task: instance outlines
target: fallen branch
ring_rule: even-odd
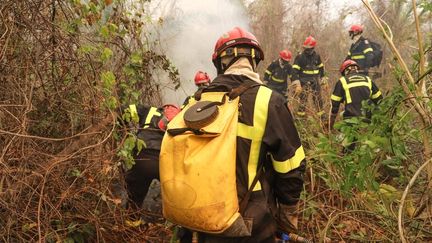
[[[404,243],[408,242],[407,241],[404,236],[402,221],[402,214],[405,201],[406,198],[410,189],[414,183],[420,173],[428,164],[428,163],[432,161],[431,159],[427,161],[418,169],[409,182],[403,193],[400,204],[398,214],[398,227],[401,241]]]

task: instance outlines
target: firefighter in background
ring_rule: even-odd
[[[159,179],[159,157],[162,141],[168,122],[173,119],[176,114],[180,112],[180,108],[176,105],[170,104],[166,104],[159,108],[149,106],[132,104],[121,108],[122,120],[123,124],[133,130],[136,134],[137,138],[143,140],[145,145],[138,154],[136,147],[133,152],[135,164],[126,172],[125,177],[126,184],[129,198],[131,202],[131,207],[137,209],[141,208],[151,183],[155,179]]]
[[[195,85],[196,85],[198,90],[208,86],[210,85],[211,80],[209,76],[206,72],[198,71],[195,75],[194,79]],[[181,106],[182,110],[186,105],[190,103],[191,99],[195,99],[193,95],[189,96],[188,96],[183,103],[182,108]]]
[[[313,101],[318,109],[317,112],[322,118],[324,114],[323,109],[323,103],[321,95],[321,85],[326,89],[328,88],[328,82],[327,77],[324,77],[324,67],[319,54],[314,50],[317,42],[311,35],[305,39],[303,45],[304,51],[297,55],[294,62],[293,67],[292,85],[295,87],[295,93],[300,96],[300,102],[297,114],[299,116],[304,116],[305,114],[309,93],[312,93]]]
[[[305,155],[291,115],[284,98],[263,85],[257,85],[246,90],[240,97],[239,115],[237,137],[237,145],[236,178],[239,203],[247,193],[254,177],[258,172],[258,168],[265,163],[266,173],[272,173],[272,181],[267,177],[262,177],[251,192],[245,211],[244,218],[253,218],[252,235],[247,237],[227,237],[211,234],[199,233],[198,242],[274,242],[277,226],[287,229],[297,227],[297,206],[303,186],[305,166]],[[216,43],[212,59],[217,71],[218,75],[204,92],[214,92],[230,90],[244,84],[262,84],[256,69],[259,62],[264,59],[264,54],[255,36],[241,28],[236,27],[220,37]],[[270,211],[268,203],[271,197],[279,203],[276,212],[277,224]],[[267,160],[267,155],[271,155],[271,160]]]
[[[366,114],[362,114],[362,102],[365,101],[372,102],[376,105],[382,98],[382,93],[371,79],[370,77],[359,72],[360,67],[354,60],[346,60],[341,64],[340,71],[342,76],[336,83],[331,98],[331,108],[329,124],[329,129],[332,130],[334,125],[339,108],[341,103],[344,103],[343,119],[347,119],[353,117],[359,117],[364,116],[367,120],[370,119],[371,113],[366,111]],[[355,145],[354,141],[343,151],[351,151],[354,149]]]
[[[345,60],[354,60],[358,64],[359,68],[359,72],[368,75],[368,68],[372,67],[374,58],[373,53],[373,49],[369,40],[362,36],[363,30],[363,26],[355,24],[350,27],[349,31],[349,35],[352,41],[351,47]]]
[[[288,79],[291,79],[292,73],[292,67],[290,63],[292,56],[291,52],[287,50],[282,50],[279,54],[279,58],[273,61],[267,68],[264,74],[264,80],[268,87],[284,96],[288,100],[287,92],[288,86]]]

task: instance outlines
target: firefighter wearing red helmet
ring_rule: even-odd
[[[206,72],[198,71],[195,76],[194,79],[195,85],[199,88],[203,86],[208,86],[210,83],[210,79],[209,75]]]
[[[352,42],[345,61],[350,59],[356,61],[359,67],[361,73],[368,75],[368,69],[373,66],[374,61],[373,48],[369,40],[362,36],[363,30],[364,29],[362,25],[355,24],[350,27],[348,32]]]
[[[205,72],[201,71],[197,71],[194,78],[194,82],[198,89],[199,90],[204,88],[205,87],[209,86],[211,79],[209,75]],[[192,95],[187,97],[186,98],[181,106],[181,110],[182,109],[194,99],[194,96]]]
[[[278,226],[286,229],[297,226],[297,206],[303,186],[303,177],[306,165],[304,151],[287,104],[285,98],[264,85],[256,71],[257,64],[264,59],[264,54],[258,41],[254,35],[238,26],[219,37],[215,46],[212,58],[218,74],[211,84],[199,92],[226,92],[236,88],[244,88],[240,96],[236,150],[236,183],[239,202],[248,195],[250,196],[245,205],[245,209],[242,213],[243,218],[252,219],[248,236],[237,237],[233,235],[229,237],[215,234],[198,233],[198,242],[274,242],[276,230]],[[263,164],[265,171],[269,176],[262,176],[253,188],[251,185]],[[276,207],[277,221],[273,218],[268,201],[278,202]],[[274,180],[269,181],[270,175]]]
[[[119,111],[120,118],[119,121],[123,128],[128,130],[127,133],[133,133],[139,139],[145,142],[145,146],[139,150],[136,146],[132,151],[134,163],[131,168],[126,168],[125,177],[126,187],[128,194],[130,207],[138,210],[141,208],[150,186],[151,182],[155,179],[159,179],[159,157],[162,141],[168,122],[172,120],[176,114],[180,113],[180,108],[174,104],[166,104],[161,107],[156,107],[145,105],[140,105],[133,104],[122,106]]]
[[[331,98],[331,108],[329,124],[329,129],[332,130],[341,103],[344,103],[344,107],[343,118],[346,119],[353,117],[362,117],[362,103],[365,101],[377,104],[382,97],[381,92],[371,78],[359,72],[359,66],[356,61],[348,59],[341,64],[340,71],[342,76],[336,83]],[[355,144],[353,140],[351,144],[346,150],[352,150]],[[366,118],[370,118],[370,112],[366,112]]]
[[[300,96],[300,104],[297,113],[300,116],[304,116],[309,93],[311,93],[314,102],[317,106],[317,110],[318,114],[323,115],[323,104],[321,94],[321,88],[322,84],[327,90],[328,84],[327,79],[324,75],[324,67],[319,54],[315,50],[317,43],[316,38],[310,36],[305,39],[303,46],[303,52],[296,56],[293,67],[293,75],[292,79],[294,80],[292,83],[295,88],[295,93]]]
[[[282,50],[279,54],[279,58],[273,61],[267,68],[264,74],[264,80],[268,87],[284,96],[287,100],[288,79],[291,79],[292,73],[292,67],[290,63],[292,56],[291,52],[287,50]]]

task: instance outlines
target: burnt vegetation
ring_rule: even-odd
[[[1,0],[0,8],[0,242],[169,242],[174,226],[159,219],[152,223],[134,224],[134,213],[124,206],[123,163],[130,163],[132,150],[136,143],[131,134],[116,125],[116,110],[121,104],[138,102],[157,106],[162,104],[162,88],[168,85],[174,90],[180,86],[179,71],[164,53],[157,37],[152,31],[164,24],[163,19],[153,19],[148,12],[148,1],[98,0],[39,0],[27,1]],[[348,49],[348,36],[346,32],[346,17],[353,15],[366,26],[368,37],[382,44],[385,57],[380,67],[371,72],[385,96],[370,125],[357,120],[354,127],[341,121],[336,126],[340,132],[327,134],[314,114],[296,124],[306,151],[308,164],[307,181],[301,202],[300,234],[318,242],[327,239],[338,241],[426,242],[432,240],[432,183],[431,140],[432,106],[430,101],[432,64],[432,4],[428,1],[375,1],[371,6],[367,0],[360,6],[341,9],[337,18],[327,18],[330,1],[316,0],[309,2],[274,0],[239,1],[248,13],[251,29],[262,43],[267,58],[258,71],[262,72],[282,48],[288,48],[294,53],[301,51],[301,41],[311,33],[319,42],[318,48],[333,86],[338,77],[338,68]],[[358,136],[359,145],[353,153],[343,156],[340,152],[344,136]],[[330,92],[324,93],[328,112]],[[298,104],[292,100],[293,109]]]

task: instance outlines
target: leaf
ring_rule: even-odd
[[[106,39],[107,38],[110,36],[110,32],[107,26],[102,26],[100,30],[100,33],[102,37]]]
[[[142,62],[142,58],[140,54],[136,52],[134,53],[132,53],[131,56],[131,63],[134,64],[141,64]]]
[[[70,174],[75,177],[81,177],[82,176],[81,171],[75,168],[71,170]]]
[[[129,220],[125,220],[126,225],[130,227],[134,227],[134,228],[138,227],[143,224],[144,224],[144,221],[140,219],[135,221]]]
[[[35,227],[37,227],[37,223],[28,223],[30,224],[26,224],[22,225],[21,230],[24,232],[28,231]]]
[[[142,149],[143,148],[147,147],[146,146],[145,142],[143,140],[139,139],[138,138],[136,142],[137,150],[137,154],[139,154],[139,153]]]
[[[375,149],[373,148],[377,147],[376,143],[374,143],[374,142],[370,140],[366,140],[365,142],[364,140],[364,144],[368,145],[370,148]]]
[[[101,59],[104,63],[105,62],[112,57],[113,53],[111,49],[109,48],[104,48],[101,54]]]
[[[116,81],[115,75],[110,71],[106,71],[101,74],[101,78],[103,82],[104,88],[111,90],[113,87]]]

